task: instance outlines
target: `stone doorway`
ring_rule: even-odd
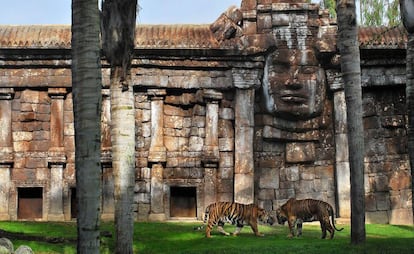
[[[43,187],[23,187],[18,189],[18,219],[42,219],[43,215]]]
[[[196,187],[174,187],[170,186],[170,217],[175,218],[179,217],[188,218],[197,218],[197,192]]]

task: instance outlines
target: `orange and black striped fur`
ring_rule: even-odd
[[[302,233],[302,223],[304,222],[319,221],[321,226],[322,234],[322,239],[326,238],[327,232],[325,231],[329,231],[331,240],[334,236],[335,230],[340,231],[344,228],[338,229],[336,228],[334,220],[334,212],[332,206],[328,203],[320,200],[310,199],[298,200],[291,198],[283,205],[276,211],[278,223],[283,224],[288,221],[290,232],[289,237],[295,236],[295,226],[297,226],[297,236],[300,236]],[[330,221],[329,217],[331,217],[332,225]]]
[[[263,236],[263,234],[259,233],[257,224],[257,220],[272,225],[275,221],[273,217],[264,209],[258,207],[257,205],[253,204],[246,205],[244,204],[228,202],[216,202],[218,203],[213,203],[206,207],[205,211],[204,222],[203,226],[194,229],[200,229],[206,226],[206,237],[211,237],[211,231],[214,225],[218,225],[218,231],[225,235],[231,235],[225,231],[224,231],[223,227],[226,222],[236,225],[236,229],[232,235],[237,235],[241,230],[244,225],[249,225],[252,229],[256,236]]]

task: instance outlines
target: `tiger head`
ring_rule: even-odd
[[[266,209],[258,208],[258,213],[257,211],[258,217],[258,218],[261,222],[266,223],[270,225],[273,225],[275,221],[275,219],[265,210]]]
[[[279,207],[276,211],[276,216],[279,224],[283,225],[288,219],[288,217],[286,213],[280,208]]]

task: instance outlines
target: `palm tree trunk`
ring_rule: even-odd
[[[132,245],[133,241],[133,225],[134,221],[133,210],[133,199],[135,180],[135,118],[133,90],[131,85],[125,90],[125,81],[121,82],[123,72],[122,67],[111,67],[111,83],[110,87],[111,99],[111,120],[112,124],[111,131],[114,180],[115,190],[115,215],[116,237],[116,249],[115,253],[133,253]],[[131,80],[128,74],[127,79]]]
[[[114,176],[114,185],[116,241],[115,253],[120,253],[124,254],[133,253],[133,235],[134,221],[132,205],[133,203],[133,191],[135,183],[135,117],[133,89],[130,74],[131,61],[134,48],[137,0],[104,0],[102,7],[102,28],[103,50],[104,54],[111,66],[110,88],[111,96],[111,124],[112,156]]]
[[[349,145],[350,176],[351,186],[351,243],[358,244],[365,242],[366,237],[365,224],[365,205],[364,182],[364,141],[362,117],[362,99],[361,76],[359,47],[357,34],[358,32],[355,5],[355,0],[338,0],[337,5],[338,29],[338,45],[341,56],[341,69],[345,86],[345,96],[347,107],[347,122]]]
[[[78,236],[77,253],[99,253],[100,243],[99,235],[100,217],[101,175],[100,149],[101,145],[100,139],[101,135],[100,117],[101,105],[101,77],[100,54],[100,35],[99,19],[98,0],[72,0],[72,76],[75,131],[75,159],[77,195],[78,202],[77,225]]]
[[[408,152],[410,164],[411,171],[411,175],[412,185],[411,183],[412,191],[412,197],[414,196],[414,34],[409,32],[407,45],[406,68],[407,73],[406,76],[406,100],[408,112]],[[412,198],[413,215],[413,221],[414,219],[414,199]]]
[[[408,152],[410,164],[411,171],[412,189],[412,196],[414,197],[414,135],[414,0],[400,0],[400,11],[403,23],[408,33],[408,37],[406,59],[406,100],[408,115]],[[414,221],[414,199],[412,198],[413,219]]]

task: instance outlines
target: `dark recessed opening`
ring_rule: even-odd
[[[33,219],[42,218],[43,212],[43,187],[29,187],[27,188],[18,188],[18,219]]]
[[[76,188],[70,188],[71,206],[71,217],[72,219],[77,218],[77,203],[76,192]]]
[[[197,204],[196,199],[196,187],[170,187],[170,217],[191,217],[195,218],[197,216],[196,211]]]

